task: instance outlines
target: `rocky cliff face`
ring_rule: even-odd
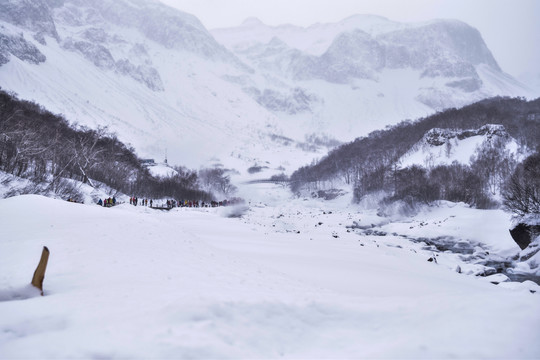
[[[211,59],[235,61],[235,57],[221,45],[216,42],[196,17],[168,7],[156,1],[98,0],[90,2],[83,0],[65,0],[62,7],[55,9],[54,17],[57,22],[64,23],[74,27],[80,27],[90,25],[111,25],[138,30],[145,38],[156,42],[167,48],[172,48],[192,52]],[[104,41],[104,33],[93,33],[93,41]]]
[[[141,43],[134,43],[113,30],[119,27],[132,30],[139,34],[141,41],[155,41],[164,47],[194,53],[207,59],[229,62],[247,69],[238,59],[217,42],[194,16],[171,9],[156,1],[97,0],[91,2],[80,0],[56,0],[51,2],[43,1],[6,0],[1,5],[0,20],[31,32],[35,41],[45,46],[47,36],[59,42],[65,50],[76,52],[101,69],[113,71],[132,78],[157,92],[164,89],[161,74],[152,64]],[[34,64],[44,62],[46,58],[33,43],[6,30],[0,34],[0,65],[7,63],[10,55]]]
[[[34,40],[41,44],[45,44],[45,35],[49,36],[55,39],[59,38],[54,22],[51,15],[51,9],[49,3],[43,0],[30,1],[16,0],[3,0],[0,4],[0,20],[31,31],[33,35]],[[33,40],[24,37],[22,33],[17,33],[3,26],[0,29],[0,66],[8,62],[12,55],[23,61],[26,61],[33,64],[38,64],[44,62],[46,58],[33,43]]]
[[[58,35],[51,11],[52,6],[57,5],[58,1],[34,0],[30,1],[20,0],[3,0],[0,4],[0,20],[19,26],[32,31],[38,34],[47,35],[52,37],[58,39]]]
[[[481,64],[487,64],[495,69],[501,70],[482,38],[478,30],[460,21],[438,20],[425,25],[410,28],[391,32],[379,35],[377,39],[387,47],[387,66],[393,68],[411,67],[423,70],[423,76],[434,76],[463,77],[472,76],[471,67]]]
[[[25,61],[34,64],[38,64],[46,61],[46,58],[33,43],[28,41],[21,35],[5,35],[0,33],[0,66],[7,63],[12,55],[23,61]]]
[[[489,124],[481,127],[482,128],[471,130],[457,130],[434,128],[427,132],[421,142],[433,146],[441,146],[449,142],[453,139],[460,140],[469,139],[467,138],[482,136],[485,140],[489,141],[496,137],[503,139],[509,139],[509,135],[502,125]]]

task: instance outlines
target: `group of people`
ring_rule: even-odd
[[[134,205],[135,206],[139,205],[144,206],[148,206],[149,201],[150,203],[150,207],[152,207],[153,203],[153,201],[152,200],[144,199],[139,200],[137,197],[130,197],[130,205]]]
[[[157,204],[151,199],[143,198],[145,199],[139,199],[136,197],[130,197],[130,205],[137,206],[150,206],[150,208],[159,209],[181,207],[197,208],[202,207],[216,207],[227,206],[237,204],[243,202],[243,200],[238,198],[234,198],[230,200],[216,201],[204,202],[206,201],[188,200],[176,200],[172,199],[168,200],[164,203]],[[115,197],[110,197],[105,199],[101,199],[96,203],[100,206],[107,207],[111,207],[116,205],[117,201]],[[71,198],[67,201],[73,201]]]
[[[148,204],[151,208],[162,209],[169,209],[179,207],[199,208],[202,207],[215,207],[226,206],[241,202],[241,199],[236,199],[219,201],[211,201],[209,202],[193,200],[179,200],[169,199],[164,202],[160,202],[159,204],[151,199],[142,199],[140,200],[136,197],[130,197],[130,204],[135,206],[139,205],[144,206],[148,206]]]
[[[105,199],[102,201],[100,198],[97,204],[104,207],[111,207],[116,205],[116,198],[114,197],[110,197]]]

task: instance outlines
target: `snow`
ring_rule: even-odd
[[[536,344],[540,320],[539,293],[537,284],[502,282],[500,286],[449,269],[450,254],[441,253],[436,264],[425,260],[432,254],[399,236],[365,236],[345,227],[355,222],[393,226],[386,220],[352,205],[345,196],[329,203],[314,199],[289,199],[283,189],[266,184],[253,185],[249,207],[241,218],[228,218],[225,209],[175,209],[165,212],[125,204],[110,208],[72,203],[33,195],[17,196],[0,201],[0,358],[401,358],[537,358],[540,352]],[[409,225],[422,218],[427,224],[452,215],[456,216],[444,227],[459,236],[481,240],[502,251],[516,247],[502,230],[509,221],[501,211],[486,212],[450,204],[418,215]],[[51,251],[44,283],[45,296],[39,296],[27,286],[44,245]],[[438,235],[436,225],[412,229],[423,236]],[[473,233],[468,224],[477,221],[478,231]],[[395,230],[404,231],[406,220]]]
[[[239,207],[159,210],[128,205],[126,195],[116,196],[121,204],[108,209],[93,204],[96,198],[109,197],[112,189],[80,186],[86,205],[32,195],[16,196],[0,200],[0,359],[23,358],[195,358],[539,358],[540,350],[536,344],[540,328],[539,286],[531,281],[517,282],[502,274],[479,277],[491,268],[488,263],[470,259],[500,260],[515,257],[515,272],[538,275],[539,254],[520,250],[508,234],[509,215],[500,210],[479,210],[444,201],[410,216],[379,217],[375,210],[351,204],[351,192],[330,202],[308,198],[292,198],[287,189],[271,184],[245,185],[250,181],[291,172],[328,151],[306,152],[294,146],[307,134],[321,133],[347,141],[407,118],[429,115],[433,109],[417,100],[422,91],[465,103],[494,94],[521,94],[522,86],[510,77],[481,64],[476,68],[485,86],[478,93],[464,94],[445,85],[451,79],[422,77],[417,69],[384,69],[375,80],[353,80],[345,84],[332,84],[321,80],[297,81],[193,52],[166,48],[133,29],[110,23],[83,22],[80,28],[55,18],[59,38],[81,40],[85,30],[96,25],[112,39],[105,43],[115,60],[129,59],[131,63],[155,68],[161,76],[164,91],[154,91],[127,75],[98,67],[75,51],[69,51],[47,36],[47,45],[35,44],[48,60],[36,66],[13,57],[0,68],[1,87],[33,101],[77,124],[93,127],[106,125],[143,157],[161,158],[166,151],[171,163],[199,167],[207,161],[236,171],[231,176],[246,204]],[[320,24],[304,29],[287,26],[272,29],[254,19],[229,32],[228,46],[241,40],[268,42],[277,33],[290,46],[320,56],[339,33],[360,28],[374,35],[419,25],[399,24],[375,16],[355,16],[336,24]],[[308,112],[293,115],[267,111],[245,91],[250,87],[287,94],[297,86],[317,99]],[[44,245],[51,250],[42,297],[29,283]],[[19,194],[30,183],[0,172],[0,196]],[[442,237],[458,249],[469,246],[471,253],[467,257],[452,251],[436,251],[428,240]],[[31,43],[33,33],[2,21],[0,25],[6,34],[21,34]],[[175,171],[161,163],[149,168],[154,176],[168,176]],[[477,145],[472,143],[454,148],[456,159]],[[273,135],[292,138],[288,146],[272,140]],[[265,170],[249,175],[247,167],[257,165]]]
[[[178,172],[166,164],[164,163],[154,163],[156,164],[151,164],[147,166],[148,169],[151,175],[155,177],[161,178],[166,177],[170,177],[178,174]]]
[[[520,252],[519,257],[522,261],[520,262],[516,268],[516,270],[526,273],[532,273],[540,276],[540,234],[529,244],[529,246]]]

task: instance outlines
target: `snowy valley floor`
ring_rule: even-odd
[[[489,279],[474,276],[483,266],[463,261],[459,254],[428,250],[425,243],[413,242],[406,238],[447,236],[473,243],[472,254],[480,258],[487,251],[504,257],[520,251],[508,235],[509,216],[501,211],[480,211],[449,203],[405,221],[392,223],[344,203],[278,199],[271,203],[252,202],[242,219],[225,217],[231,209],[175,209],[165,212],[127,205],[109,208],[71,203],[30,195],[0,200],[0,359],[25,358],[136,358],[187,358],[204,359],[227,358],[416,358],[539,358],[540,312],[540,287],[529,281],[492,284]],[[28,286],[44,245],[51,250],[42,298]],[[388,236],[368,235],[371,228]],[[463,273],[454,271],[459,264]]]

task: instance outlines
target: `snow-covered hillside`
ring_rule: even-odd
[[[412,149],[398,160],[398,164],[404,168],[413,165],[423,166],[427,168],[432,168],[439,165],[449,165],[455,162],[466,165],[471,164],[471,158],[482,148],[496,146],[503,153],[507,153],[515,159],[519,161],[523,160],[525,154],[521,153],[518,145],[515,139],[511,138],[502,125],[485,125],[479,129],[469,130],[432,129],[425,134],[422,140],[413,146]]]
[[[531,282],[503,282],[501,277],[481,278],[465,274],[476,267],[466,267],[458,255],[440,252],[437,263],[428,261],[435,253],[402,237],[365,235],[348,226],[380,225],[380,217],[343,204],[298,200],[275,207],[256,202],[241,220],[219,217],[220,209],[175,209],[165,212],[125,204],[110,208],[72,203],[31,195],[0,200],[0,358],[13,358],[293,358],[535,358],[540,356],[536,341],[540,319],[539,287]],[[496,254],[518,252],[506,229],[509,219],[502,211],[481,211],[457,206],[443,206],[402,224],[390,224],[388,230],[413,236],[415,231],[438,236],[441,222],[449,222],[456,236],[488,242],[481,249]],[[43,297],[27,286],[44,245],[51,251],[44,283],[45,293]],[[461,274],[453,270],[457,263],[464,267]],[[278,196],[275,189],[260,189]]]
[[[355,16],[336,24],[319,24],[306,29],[289,26],[272,28],[253,20],[236,29],[207,31],[195,17],[151,0],[68,0],[59,2],[7,0],[0,4],[0,86],[26,99],[33,100],[54,112],[64,114],[70,121],[93,127],[105,124],[124,141],[133,145],[142,157],[161,159],[166,151],[171,163],[196,167],[212,159],[245,173],[247,167],[268,162],[268,167],[289,172],[325,154],[329,148],[306,143],[306,136],[314,133],[342,141],[351,140],[368,132],[407,118],[415,118],[445,107],[461,105],[492,95],[526,95],[526,91],[517,81],[502,73],[476,30],[457,21],[435,21],[423,24],[402,24],[378,17]],[[247,44],[236,44],[241,39],[249,40]]]
[[[259,153],[272,145],[269,135],[280,134],[275,117],[259,105],[235,85],[220,78],[226,75],[235,76],[248,73],[248,68],[222,46],[218,44],[194,17],[166,7],[156,2],[97,1],[92,3],[75,1],[65,1],[61,7],[42,6],[49,11],[57,37],[34,30],[32,10],[27,3],[14,1],[10,3],[24,19],[19,25],[12,17],[1,23],[2,34],[17,44],[3,49],[7,61],[0,69],[0,86],[6,90],[15,91],[20,97],[33,100],[54,112],[64,114],[70,121],[93,127],[104,125],[115,131],[122,140],[132,144],[143,157],[162,158],[166,150],[172,163],[198,166],[215,155]],[[35,60],[30,61],[12,49],[32,48]]]

